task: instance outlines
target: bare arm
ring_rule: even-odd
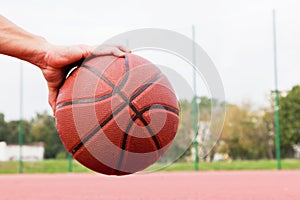
[[[33,64],[38,65],[38,60],[42,58],[45,55],[46,41],[44,38],[31,34],[27,32],[21,28],[17,26],[4,17],[0,15],[0,53],[18,58],[29,62]]]
[[[69,70],[65,67],[77,61],[90,55],[94,48],[90,46],[85,45],[63,46],[53,45],[47,42],[44,38],[30,33],[17,26],[4,17],[0,15],[0,53],[21,59],[31,63],[39,67],[42,71],[47,83],[49,91],[49,102],[55,114],[55,104],[59,88],[63,82],[67,70]],[[96,54],[100,55],[107,54],[112,54],[116,56],[122,56],[130,51],[121,46],[102,46],[101,48],[97,48]]]

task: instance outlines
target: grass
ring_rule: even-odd
[[[198,166],[200,171],[223,170],[276,170],[277,168],[277,164],[276,160],[236,160],[231,162],[225,161],[213,162],[207,163],[209,162],[200,162]],[[165,164],[156,164],[152,166],[151,166],[146,170],[152,171],[152,169],[161,169],[158,171],[193,171],[194,169],[194,163],[175,163],[164,168]],[[289,170],[300,169],[300,160],[298,159],[285,159],[281,161],[282,166],[282,170],[283,169]]]
[[[68,160],[58,160],[51,159],[47,160],[34,162],[23,162],[23,172],[26,173],[64,173],[68,172]],[[0,162],[0,174],[18,173],[18,165],[19,165],[18,161],[9,161],[7,162]],[[72,171],[80,173],[81,172],[90,172],[90,170],[83,166],[79,163],[73,160],[72,165]]]
[[[276,170],[276,160],[255,160],[247,161],[238,160],[230,162],[222,161],[209,163],[203,162],[199,162],[199,171],[224,170]],[[45,161],[33,162],[24,162],[23,165],[24,166],[23,171],[25,173],[68,173],[68,160],[43,160]],[[158,171],[194,171],[194,163],[175,163],[166,167],[166,164],[159,163],[153,165],[149,167],[146,171],[151,171],[159,169]],[[18,161],[10,161],[8,162],[0,162],[0,174],[7,174],[18,173]],[[282,162],[282,169],[292,170],[296,169],[300,170],[300,159],[283,159]],[[86,173],[91,171],[83,166],[79,163],[73,160],[72,165],[72,171],[78,173]]]

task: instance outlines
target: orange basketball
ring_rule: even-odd
[[[155,162],[164,155],[170,145],[176,134],[178,123],[178,103],[173,89],[170,83],[164,74],[154,65],[145,59],[133,54],[128,54],[124,57],[117,57],[109,55],[105,56],[90,56],[76,69],[71,73],[60,90],[57,101],[56,112],[56,118],[57,128],[61,139],[67,150],[71,153],[75,159],[88,168],[103,174],[112,175],[122,175],[134,173],[143,170]]]

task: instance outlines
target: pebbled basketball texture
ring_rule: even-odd
[[[57,99],[56,114],[56,125],[61,139],[65,147],[73,156],[79,162],[90,169],[103,174],[112,175],[124,175],[134,173],[143,170],[155,162],[164,155],[170,145],[176,134],[178,126],[178,103],[173,89],[170,83],[164,74],[154,65],[145,59],[133,54],[128,54],[124,57],[117,57],[109,55],[105,56],[91,56],[85,59],[81,66],[74,70],[69,76],[61,88]]]

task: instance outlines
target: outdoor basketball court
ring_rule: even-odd
[[[212,172],[180,172],[154,173],[121,177],[111,177],[92,173],[88,174],[46,174],[24,175],[0,175],[0,200],[37,199],[49,200],[56,199],[88,200],[97,199],[172,199],[231,199],[229,200],[240,199],[246,200],[249,199],[260,199],[264,200],[271,199],[281,200],[300,199],[300,191],[299,187],[300,171],[217,171]]]

